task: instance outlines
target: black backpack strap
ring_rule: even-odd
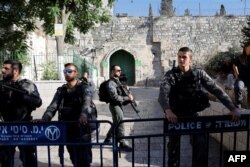
[[[199,72],[198,68],[192,68],[192,74],[193,74],[196,85],[196,89],[197,91],[202,89],[201,79],[199,74],[197,73]]]

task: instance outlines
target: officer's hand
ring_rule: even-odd
[[[237,107],[236,109],[230,112],[230,113],[232,116],[232,120],[236,121],[239,120],[241,115],[240,116],[240,111]]]
[[[130,94],[129,93],[128,97],[130,101],[133,101],[134,99],[132,95]]]
[[[79,119],[80,124],[81,124],[85,125],[87,122],[87,116],[83,115],[81,115]]]
[[[177,123],[178,121],[177,116],[173,113],[171,109],[166,109],[165,112],[165,118],[171,123]]]

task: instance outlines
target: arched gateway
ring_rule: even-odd
[[[128,80],[128,84],[130,85],[134,85],[135,83],[135,60],[133,56],[128,52],[124,50],[119,50],[115,52],[110,56],[110,68],[113,65],[119,65],[121,68],[123,72],[126,76]]]

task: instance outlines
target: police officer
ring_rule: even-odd
[[[7,60],[3,62],[2,72],[3,80],[0,81],[0,110],[3,121],[7,122],[22,121],[31,121],[32,119],[31,115],[32,111],[41,106],[42,102],[37,88],[35,84],[29,80],[25,79],[21,79],[22,64],[20,62],[13,60]],[[22,162],[24,167],[32,167],[36,166],[35,147],[33,146],[18,146],[20,153],[20,158]],[[7,153],[5,154],[8,158],[1,158],[2,162],[2,166],[10,167],[14,167],[14,162],[15,146],[6,146]]]
[[[89,73],[85,71],[82,76],[81,81],[84,83],[89,85],[93,95],[94,95],[95,91],[95,85],[91,79],[89,79]]]
[[[116,65],[113,65],[111,68],[111,78],[108,83],[107,86],[108,92],[111,99],[109,106],[110,111],[112,115],[113,123],[115,127],[119,124],[119,122],[123,120],[124,118],[122,105],[128,102],[133,100],[133,96],[130,94],[127,96],[122,93],[121,86],[122,85],[119,79],[121,73],[121,69],[120,66]],[[132,151],[132,148],[126,143],[124,139],[122,139],[118,142],[120,142],[120,150],[129,152]],[[124,135],[125,130],[123,124],[120,124],[116,132],[116,136],[117,138],[125,136]],[[104,141],[105,142],[110,142],[111,140],[111,135],[112,129],[110,129]]]
[[[58,88],[54,96],[52,101],[43,115],[41,120],[49,121],[53,118],[57,111],[59,112],[59,121],[79,121],[81,126],[77,123],[72,124],[68,122],[66,126],[67,130],[67,142],[73,143],[73,142],[77,143],[81,142],[90,143],[91,139],[90,131],[87,129],[91,126],[88,124],[88,120],[96,120],[96,113],[93,113],[93,108],[91,104],[92,102],[92,94],[89,88],[88,84],[84,84],[77,78],[78,74],[78,69],[76,65],[72,63],[68,63],[64,65],[65,69],[63,71],[65,79],[67,83]],[[77,146],[71,145],[66,145],[68,151],[72,162],[75,167],[89,167],[92,159],[91,145],[81,145],[83,146],[75,145]],[[62,149],[59,149],[59,155],[62,156]],[[84,136],[80,135],[84,133]]]
[[[178,67],[174,70],[169,70],[165,75],[162,82],[160,87],[160,91],[158,100],[160,104],[164,111],[166,119],[171,123],[178,123],[178,117],[190,116],[195,117],[199,115],[192,108],[191,101],[195,99],[191,96],[196,89],[196,85],[197,83],[194,79],[194,73],[195,69],[191,67],[192,57],[192,50],[187,47],[183,47],[179,49],[177,57],[178,61]],[[240,116],[239,111],[232,102],[226,93],[224,93],[222,89],[218,87],[212,79],[208,75],[204,70],[200,69],[196,69],[196,74],[200,81],[203,87],[213,94],[231,111],[232,119],[235,120],[239,119]],[[202,134],[198,134],[193,136],[193,151],[194,167],[207,167],[207,149],[206,135]],[[172,135],[169,136],[168,151],[168,167],[180,167],[180,136]]]

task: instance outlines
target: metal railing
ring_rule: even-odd
[[[113,126],[110,121],[100,120],[102,121],[89,121],[90,125],[92,122],[92,129],[85,126],[80,127],[81,131],[79,132],[81,137],[76,141],[72,141],[68,139],[71,137],[72,133],[77,133],[76,129],[69,131],[68,127],[71,126],[78,127],[80,123],[76,122],[64,122],[60,121],[44,122],[39,122],[35,123],[31,122],[17,122],[13,123],[11,122],[7,123],[3,122],[0,122],[0,147],[3,154],[0,154],[0,166],[2,166],[3,160],[6,156],[11,157],[11,152],[9,151],[17,146],[22,149],[22,148],[26,147],[34,148],[34,156],[37,162],[36,165],[38,166],[46,164],[49,167],[60,164],[63,167],[68,165],[72,165],[72,163],[68,161],[69,157],[65,158],[66,155],[64,150],[66,146],[76,146],[76,148],[85,146],[94,148],[95,149],[99,149],[99,155],[94,155],[95,157],[99,157],[99,161],[95,160],[95,165],[102,167],[110,165],[105,164],[103,156],[105,153],[104,146],[110,146],[114,157],[115,153],[114,139],[112,143],[105,143],[100,140],[100,126]],[[8,161],[14,162],[14,166],[19,166],[18,161],[21,163],[18,159],[13,157]],[[29,166],[29,162],[23,162],[23,166]],[[25,159],[25,154],[20,155],[20,159]],[[91,138],[91,142],[89,142],[89,138]]]
[[[180,152],[181,162],[182,166],[193,166],[194,156],[193,157],[192,145],[195,145],[192,140],[193,135],[206,135],[207,148],[203,151],[207,151],[205,159],[207,159],[207,165],[212,167],[223,166],[223,159],[224,151],[249,151],[249,140],[250,134],[249,121],[250,115],[243,115],[239,121],[232,121],[230,116],[211,116],[189,117],[178,118],[178,123],[174,124],[167,122],[166,119],[161,118],[133,120],[124,120],[118,125],[132,123],[134,127],[144,127],[137,130],[139,131],[134,130],[132,134],[121,137],[124,139],[129,140],[132,146],[131,161],[130,165],[133,167],[142,162],[148,166],[167,166],[168,156],[168,152],[166,149],[168,138],[170,136],[180,136],[185,139],[181,139],[182,147]],[[153,128],[153,121],[157,128],[153,129],[154,134],[150,134],[146,131]],[[141,157],[140,149],[144,149],[144,154],[147,156]],[[190,136],[191,140],[186,140],[187,135]],[[116,162],[117,162],[116,166],[119,166],[119,157]],[[143,148],[140,143],[144,143]],[[158,155],[154,155],[157,151]],[[190,155],[192,156],[190,160]]]
[[[207,148],[205,150],[207,165],[213,167],[219,167],[223,166],[223,156],[225,151],[250,151],[249,143],[250,135],[249,121],[250,115],[244,115],[237,121],[232,121],[230,115],[225,116],[211,116],[189,117],[178,118],[178,123],[174,124],[167,122],[166,119],[161,118],[124,120],[115,128],[111,122],[105,120],[95,121],[90,121],[90,123],[94,123],[96,127],[110,126],[113,130],[113,134],[116,130],[122,124],[131,126],[132,132],[120,138],[116,138],[114,134],[112,137],[112,142],[106,143],[100,140],[102,131],[96,130],[91,142],[67,142],[67,135],[71,132],[67,132],[65,127],[69,122],[42,122],[34,123],[28,122],[0,123],[0,147],[7,146],[7,147],[16,146],[36,146],[35,156],[37,161],[37,167],[43,163],[50,167],[59,163],[62,167],[70,163],[60,151],[58,154],[58,148],[63,148],[68,145],[77,146],[90,146],[96,150],[93,156],[99,158],[98,163],[95,158],[94,166],[112,166],[116,167],[124,165],[133,167],[141,165],[152,166],[167,166],[168,159],[167,144],[170,136],[181,136],[181,145],[180,156],[181,166],[193,166],[194,157],[192,147],[196,143],[192,141],[194,135],[206,135]],[[120,162],[119,155],[125,152],[120,149],[117,141],[121,139],[125,139],[129,141],[132,147],[132,153],[126,152],[127,156],[127,160],[126,164]],[[111,151],[112,157],[107,157],[107,148],[104,146],[110,146],[108,151]],[[90,134],[83,130],[81,135]],[[187,140],[187,136],[191,136],[191,141]],[[60,158],[57,157],[59,153]]]

